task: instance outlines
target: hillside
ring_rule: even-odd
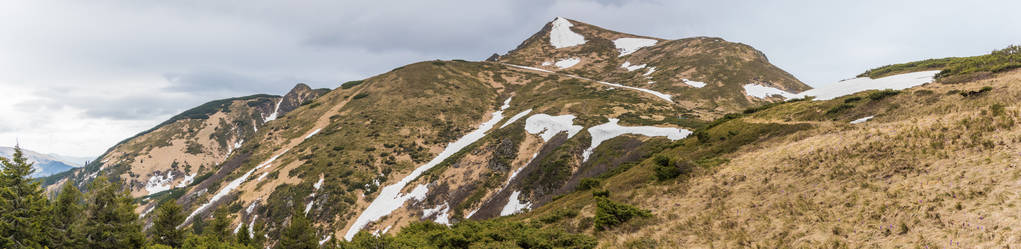
[[[502,63],[525,66],[635,87],[645,88],[672,95],[674,102],[708,119],[718,118],[720,113],[734,112],[775,99],[747,96],[742,87],[749,84],[774,88],[794,93],[811,89],[793,76],[771,64],[763,53],[745,44],[729,42],[719,38],[700,37],[671,40],[634,35],[612,31],[574,20],[558,17],[515,49],[493,60]]]
[[[117,145],[93,163],[64,177],[47,178],[52,188],[69,179],[81,186],[100,175],[122,182],[140,205],[136,211],[146,217],[159,203],[176,202],[188,213],[182,228],[204,223],[217,209],[228,212],[231,226],[239,230],[243,224],[271,238],[277,238],[296,215],[308,217],[321,244],[331,240],[402,233],[407,226],[426,220],[443,224],[491,224],[513,226],[499,221],[560,215],[552,219],[538,218],[573,232],[598,233],[585,224],[597,199],[578,190],[595,188],[600,179],[612,191],[602,206],[618,207],[617,202],[638,203],[634,197],[663,183],[649,180],[652,173],[670,176],[690,171],[650,170],[650,162],[689,157],[683,165],[699,165],[691,174],[708,174],[752,145],[814,130],[817,124],[849,121],[858,103],[838,104],[839,97],[853,92],[887,88],[908,88],[932,81],[932,76],[898,75],[876,79],[861,78],[814,91],[787,73],[769,63],[764,54],[747,45],[706,37],[669,40],[620,33],[564,18],[556,18],[514,50],[481,63],[459,60],[416,62],[363,80],[347,82],[332,90],[313,90],[301,85],[282,97],[262,95],[215,101],[177,115],[161,125]],[[759,116],[797,104],[814,106],[781,121],[765,117],[746,122],[749,116],[725,114],[744,111]],[[582,212],[564,215],[549,213],[566,207]],[[597,236],[612,246],[619,242],[615,236]],[[830,101],[805,101],[805,96],[813,96]],[[884,103],[882,97],[860,103]],[[664,217],[656,209],[653,217]]]
[[[601,247],[648,248],[674,246],[689,248],[781,247],[802,248],[883,248],[905,246],[920,248],[987,248],[1021,243],[1012,228],[1018,221],[1017,192],[1018,187],[1017,156],[1021,135],[1016,125],[1021,117],[1020,93],[1021,71],[1003,71],[986,79],[950,84],[929,84],[900,91],[869,91],[824,101],[796,101],[754,109],[717,121],[628,170],[598,177],[602,185],[594,190],[573,192],[517,218],[598,236]],[[610,200],[650,211],[650,218],[636,218],[600,232],[598,198],[592,195],[607,190]],[[680,177],[664,179],[656,177],[665,168],[682,168]]]
[[[155,127],[123,141],[107,151],[96,160],[82,168],[45,179],[46,183],[56,187],[66,180],[71,180],[81,187],[98,176],[105,176],[123,183],[125,188],[136,198],[159,193],[168,190],[187,186],[195,181],[209,176],[231,154],[265,123],[285,114],[296,107],[291,106],[309,101],[318,95],[322,94],[323,90],[312,90],[307,85],[299,84],[285,97],[266,95],[257,95],[213,101],[189,110],[175,116]]]

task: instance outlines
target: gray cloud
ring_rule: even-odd
[[[0,36],[0,88],[26,88],[31,95],[14,100],[0,98],[0,114],[29,121],[0,123],[0,140],[18,133],[45,134],[54,138],[42,144],[59,143],[65,138],[79,142],[40,151],[82,155],[96,153],[58,151],[84,147],[97,152],[123,138],[81,130],[109,126],[131,135],[171,115],[210,100],[258,93],[281,94],[300,81],[315,87],[335,88],[341,82],[369,77],[409,63],[434,59],[459,59],[480,60],[495,52],[502,53],[515,47],[557,15],[624,32],[670,39],[698,36],[713,36],[751,45],[767,54],[772,62],[810,84],[820,85],[848,78],[871,67],[926,58],[976,55],[1021,41],[1021,16],[1012,12],[1021,6],[1021,2],[1011,1],[978,4],[946,0],[879,1],[873,0],[835,2],[803,0],[771,1],[737,0],[718,1],[612,0],[379,1],[255,0],[241,2],[192,0],[174,1],[142,1],[114,0],[92,1],[55,0],[51,1],[9,1],[0,3],[0,34],[18,34]],[[45,126],[50,130],[67,130],[67,134],[40,129],[45,122],[70,122],[88,124],[81,126]]]

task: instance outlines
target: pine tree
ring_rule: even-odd
[[[82,239],[84,237],[83,230],[83,201],[82,193],[71,182],[67,182],[62,187],[56,199],[52,204],[50,209],[51,217],[49,224],[50,227],[46,246],[50,248],[80,248],[84,246]]]
[[[19,147],[15,147],[15,153],[11,159],[0,157],[0,194],[0,248],[40,248],[46,239],[49,218],[47,211],[48,201],[44,194],[39,181],[29,178],[34,171],[33,164],[28,162]]]
[[[250,236],[248,224],[242,224],[237,234],[236,235],[240,244],[246,245],[246,246],[251,244],[252,240]]]
[[[310,221],[305,217],[303,213],[297,211],[291,215],[290,224],[281,233],[281,237],[276,247],[278,249],[311,249],[318,248],[314,230]]]
[[[231,241],[233,240],[230,228],[231,222],[228,216],[228,211],[222,208],[214,211],[214,219],[206,231],[208,234],[221,241]]]
[[[154,243],[165,245],[175,248],[180,248],[184,242],[185,236],[184,231],[177,229],[178,225],[183,223],[185,219],[182,209],[175,201],[171,200],[160,205],[156,211],[156,215],[153,219],[153,224],[150,229],[152,238]]]
[[[98,177],[91,183],[87,200],[85,227],[86,247],[91,248],[141,248],[145,243],[145,237],[142,232],[142,228],[138,220],[138,216],[134,213],[135,205],[127,192],[118,191],[118,187],[110,182],[104,177]]]

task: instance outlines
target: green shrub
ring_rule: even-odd
[[[993,88],[989,86],[987,86],[975,91],[964,91],[958,93],[963,97],[975,97],[991,91]]]
[[[361,84],[365,81],[361,80],[358,80],[356,81],[349,81],[341,84],[341,88],[344,89],[349,89]]]
[[[844,103],[850,103],[862,100],[862,97],[858,96],[855,96],[848,98],[844,100]]]
[[[587,190],[595,188],[600,186],[602,182],[598,179],[592,178],[582,178],[580,182],[578,188],[578,190]]]
[[[1000,116],[1006,114],[1005,107],[1003,104],[995,104],[990,106],[990,109],[992,116]]]
[[[957,76],[978,75],[1003,72],[1021,67],[1021,46],[1011,45],[1006,48],[994,51],[989,54],[969,57],[953,57],[937,59],[931,59],[920,61],[890,65],[868,70],[857,77],[867,77],[876,78],[905,73],[930,70],[942,70],[934,76],[938,79],[956,78]]]
[[[369,94],[367,93],[359,93],[359,94],[354,95],[352,99],[356,100],[359,99],[364,98],[369,96]]]
[[[853,108],[855,106],[852,104],[844,103],[837,106],[832,107],[831,109],[827,110],[826,114],[832,114],[839,113],[839,112]]]
[[[609,197],[609,193],[610,194],[608,190],[602,189],[604,190],[597,190],[593,191],[593,197]]]
[[[888,90],[882,90],[877,92],[869,93],[868,98],[874,101],[876,101],[884,99],[884,98],[896,95],[900,93],[900,91],[886,89]]]
[[[615,202],[603,197],[597,197],[597,208],[595,216],[594,224],[597,230],[606,230],[617,226],[634,218],[641,217],[651,217],[652,215],[650,211],[640,209],[630,205]]]

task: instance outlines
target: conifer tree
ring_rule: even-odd
[[[145,243],[145,237],[142,232],[142,228],[138,220],[138,216],[134,213],[135,205],[127,192],[118,191],[118,187],[110,182],[104,177],[98,177],[91,184],[88,192],[85,226],[86,247],[91,248],[141,248]]]
[[[243,245],[251,245],[252,239],[250,236],[250,230],[247,224],[242,223],[242,224],[238,232],[235,236],[237,237],[239,243]]]
[[[310,221],[301,212],[297,211],[302,209],[298,208],[291,216],[290,224],[281,232],[280,238],[275,248],[280,249],[311,249],[318,248],[315,232]]]
[[[34,170],[33,164],[28,162],[19,147],[15,147],[15,152],[11,159],[0,157],[0,197],[0,248],[38,248],[42,247],[46,238],[49,218],[47,211],[48,201],[44,194],[39,181],[35,180],[30,177]]]
[[[83,225],[84,217],[82,214],[84,209],[83,205],[84,202],[82,194],[77,187],[69,181],[63,185],[56,199],[52,204],[50,210],[51,218],[49,224],[50,227],[47,242],[47,247],[52,248],[80,248],[84,246],[82,238],[84,237],[83,230]]]
[[[222,208],[218,209],[214,212],[214,218],[212,222],[206,232],[214,238],[221,241],[231,241],[233,240],[230,227],[231,223],[230,219],[228,217],[228,211]]]
[[[153,224],[150,229],[152,238],[154,243],[165,245],[175,248],[180,248],[184,242],[185,236],[184,231],[178,229],[177,226],[183,223],[185,219],[182,209],[175,201],[171,200],[160,205],[155,214],[156,215],[153,219]]]

